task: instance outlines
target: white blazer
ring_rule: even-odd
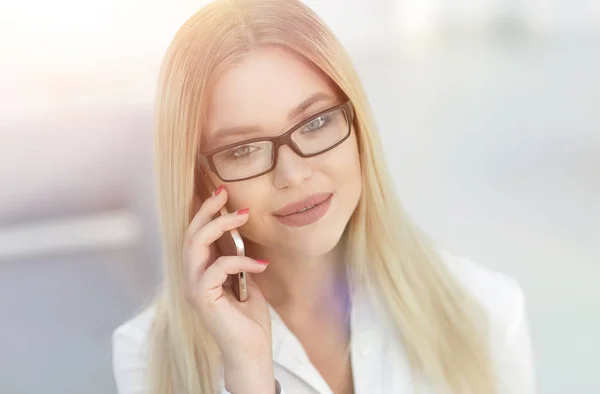
[[[523,292],[514,280],[504,275],[489,271],[461,257],[445,254],[444,258],[459,281],[485,307],[491,322],[490,343],[499,381],[499,394],[532,394],[535,390],[535,377]],[[351,314],[351,357],[355,394],[416,394],[415,383],[412,379],[406,355],[402,345],[393,334],[384,317],[363,297],[358,296],[354,301]],[[285,325],[275,311],[271,308],[274,372],[282,393],[293,394],[332,394],[331,389],[311,362],[299,341]],[[147,394],[147,337],[153,318],[153,309],[148,309],[116,329],[113,335],[113,361],[114,373],[119,394]],[[442,394],[431,387],[419,386],[418,394]],[[222,388],[223,394],[228,392]]]

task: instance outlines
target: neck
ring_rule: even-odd
[[[262,259],[269,261],[270,265],[266,271],[253,277],[269,304],[279,312],[284,312],[293,310],[295,315],[318,315],[326,313],[346,311],[348,306],[348,290],[342,241],[327,254],[318,256],[309,256],[266,248],[262,246],[247,242],[246,248],[250,257],[258,256]]]

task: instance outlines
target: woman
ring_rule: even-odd
[[[155,141],[164,246],[164,286],[152,307],[116,330],[113,339],[115,375],[119,392],[160,394],[257,393],[533,393],[533,377],[522,291],[511,279],[475,266],[466,260],[435,249],[408,219],[395,197],[364,91],[346,53],[318,17],[299,1],[285,0],[222,1],[207,6],[185,23],[170,46],[161,71],[158,97]],[[218,256],[214,242],[230,229],[240,229],[248,257]],[[240,303],[232,294],[228,275],[247,271],[249,300]],[[220,187],[208,194],[205,177]],[[232,214],[214,217],[223,206]]]

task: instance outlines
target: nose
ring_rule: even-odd
[[[312,169],[309,162],[309,159],[301,157],[297,154],[289,147],[284,145],[279,148],[277,162],[273,172],[273,184],[277,189],[281,189],[298,186],[310,178],[312,174]]]

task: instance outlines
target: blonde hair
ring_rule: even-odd
[[[383,308],[406,349],[414,376],[443,386],[452,392],[491,393],[495,392],[492,363],[485,339],[487,322],[480,307],[471,300],[446,269],[438,254],[407,216],[396,198],[363,88],[346,52],[318,16],[298,0],[222,0],[207,5],[187,21],[177,33],[166,54],[160,75],[156,113],[155,146],[164,257],[164,283],[155,305],[156,315],[152,330],[149,374],[151,394],[209,394],[218,390],[222,365],[219,350],[203,324],[195,315],[183,296],[182,250],[184,234],[193,214],[191,207],[196,185],[197,153],[201,143],[201,133],[205,119],[210,83],[224,67],[235,63],[252,51],[267,45],[278,45],[293,51],[318,66],[353,103],[363,182],[362,198],[345,231],[350,284],[365,286]]]

